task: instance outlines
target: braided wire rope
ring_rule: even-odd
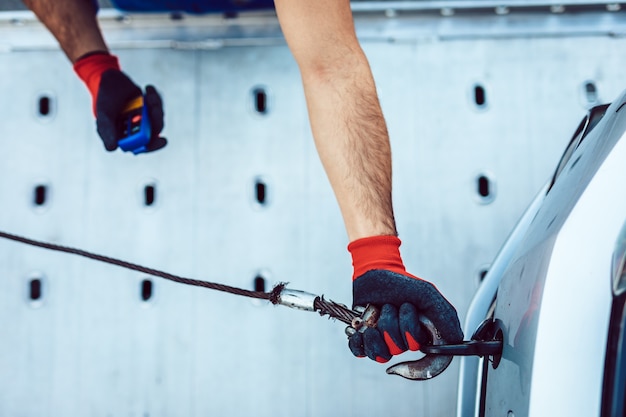
[[[39,241],[0,231],[0,237],[37,247],[76,255],[102,262],[119,266],[124,268],[159,277],[175,282],[187,285],[196,286],[229,293],[236,295],[260,299],[270,300],[274,291],[270,293],[243,289],[222,284],[182,277],[155,269],[146,267],[125,261],[93,253],[83,250],[51,243]]]
[[[277,284],[271,292],[253,291],[222,284],[183,277],[114,258],[90,252],[84,250],[36,240],[1,231],[0,237],[32,246],[75,255],[136,271],[186,285],[195,286],[251,298],[267,300],[276,305],[280,302],[280,295],[285,286],[284,282]],[[352,320],[360,315],[345,306],[317,296],[314,303],[314,308],[322,316],[326,315],[339,320],[347,324],[351,324]]]
[[[322,297],[318,297],[314,302],[314,306],[315,310],[319,312],[321,316],[327,315],[331,317],[349,325],[352,325],[352,321],[361,315],[349,309],[345,306],[329,300],[326,300]]]

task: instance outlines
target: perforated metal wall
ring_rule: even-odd
[[[351,266],[341,217],[313,146],[298,71],[271,15],[227,20],[216,17],[170,20],[166,15],[122,19],[104,12],[102,25],[125,70],[139,83],[156,85],[165,99],[167,149],[141,157],[104,151],[95,132],[88,94],[48,34],[25,14],[0,18],[0,200],[0,229],[109,255],[186,276],[250,288],[288,280],[290,287],[317,293],[347,304],[351,301]],[[451,416],[455,410],[457,365],[430,382],[410,382],[384,374],[385,366],[353,358],[348,351],[342,325],[308,314],[164,281],[82,259],[0,240],[0,416],[312,416]],[[462,317],[483,272],[525,207],[547,179],[587,106],[613,99],[626,85],[623,13],[603,12],[573,15],[548,13],[452,15],[357,13],[357,27],[374,72],[391,135],[394,158],[394,201],[404,260],[411,272],[433,281],[457,308]],[[264,93],[266,109],[255,108]]]

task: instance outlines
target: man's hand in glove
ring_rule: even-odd
[[[96,117],[97,129],[107,151],[112,151],[116,149],[121,135],[118,126],[118,118],[130,101],[142,95],[141,89],[125,74],[121,71],[117,57],[106,52],[98,51],[87,54],[76,60],[74,64],[74,70],[87,86],[93,99],[93,112]],[[164,124],[163,104],[160,96],[153,86],[147,85],[144,96],[144,103],[148,108],[148,114],[151,126],[151,137],[147,147],[148,152],[157,150],[164,147],[167,143],[166,139],[159,136]]]
[[[353,279],[353,307],[373,305],[381,309],[377,328],[367,328],[363,333],[355,332],[349,339],[349,348],[356,357],[366,356],[381,363],[389,361],[393,355],[398,355],[408,350],[417,351],[421,345],[428,342],[428,332],[420,327],[417,317],[421,314],[429,318],[447,343],[456,343],[464,340],[456,310],[439,292],[434,285],[407,273],[399,253],[400,240],[394,236],[376,236],[355,240],[348,247],[353,259],[354,272]]]

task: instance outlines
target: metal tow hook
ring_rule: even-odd
[[[386,370],[387,374],[394,375],[398,375],[411,380],[426,380],[431,379],[440,374],[448,367],[454,356],[435,353],[437,354],[427,354],[420,359],[412,361],[404,361],[391,366]],[[375,328],[380,314],[379,308],[369,305],[362,313],[361,317],[354,320],[350,327],[346,327],[346,333],[349,337],[357,331],[362,332],[368,327]],[[445,342],[436,328],[432,321],[423,315],[419,315],[418,320],[421,326],[428,331],[432,346],[444,345]]]
[[[427,353],[424,357],[418,360],[402,362],[392,366],[385,371],[389,374],[395,374],[411,380],[425,380],[430,379],[440,374],[448,367],[454,357],[450,355],[440,355]],[[445,342],[432,322],[427,317],[420,315],[418,320],[422,326],[429,332],[431,341],[433,346],[445,345]]]
[[[352,310],[343,305],[328,301],[319,296],[301,291],[283,288],[276,303],[293,308],[308,311],[316,311],[323,315],[327,314],[349,325],[346,329],[346,334],[351,335],[358,331],[363,332],[367,327],[375,328],[381,312],[377,307],[370,305],[359,311]],[[387,374],[398,375],[411,380],[427,380],[433,378],[443,372],[451,363],[453,356],[448,354],[434,353],[427,353],[423,358],[413,361],[401,362],[386,369]],[[428,331],[433,346],[445,345],[445,342],[432,322],[424,316],[420,315],[418,319],[423,328]]]

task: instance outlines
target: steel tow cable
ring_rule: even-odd
[[[31,239],[2,231],[0,231],[0,237],[32,246],[65,253],[72,254],[105,263],[136,271],[186,285],[195,286],[228,293],[235,295],[270,301],[274,305],[280,304],[295,308],[308,310],[296,304],[299,303],[292,298],[310,294],[286,289],[284,283],[279,283],[269,292],[256,291],[248,290],[227,285],[183,277],[114,258],[71,247]],[[349,309],[345,306],[315,295],[311,300],[314,310],[319,313],[352,325],[354,319],[361,315]]]

